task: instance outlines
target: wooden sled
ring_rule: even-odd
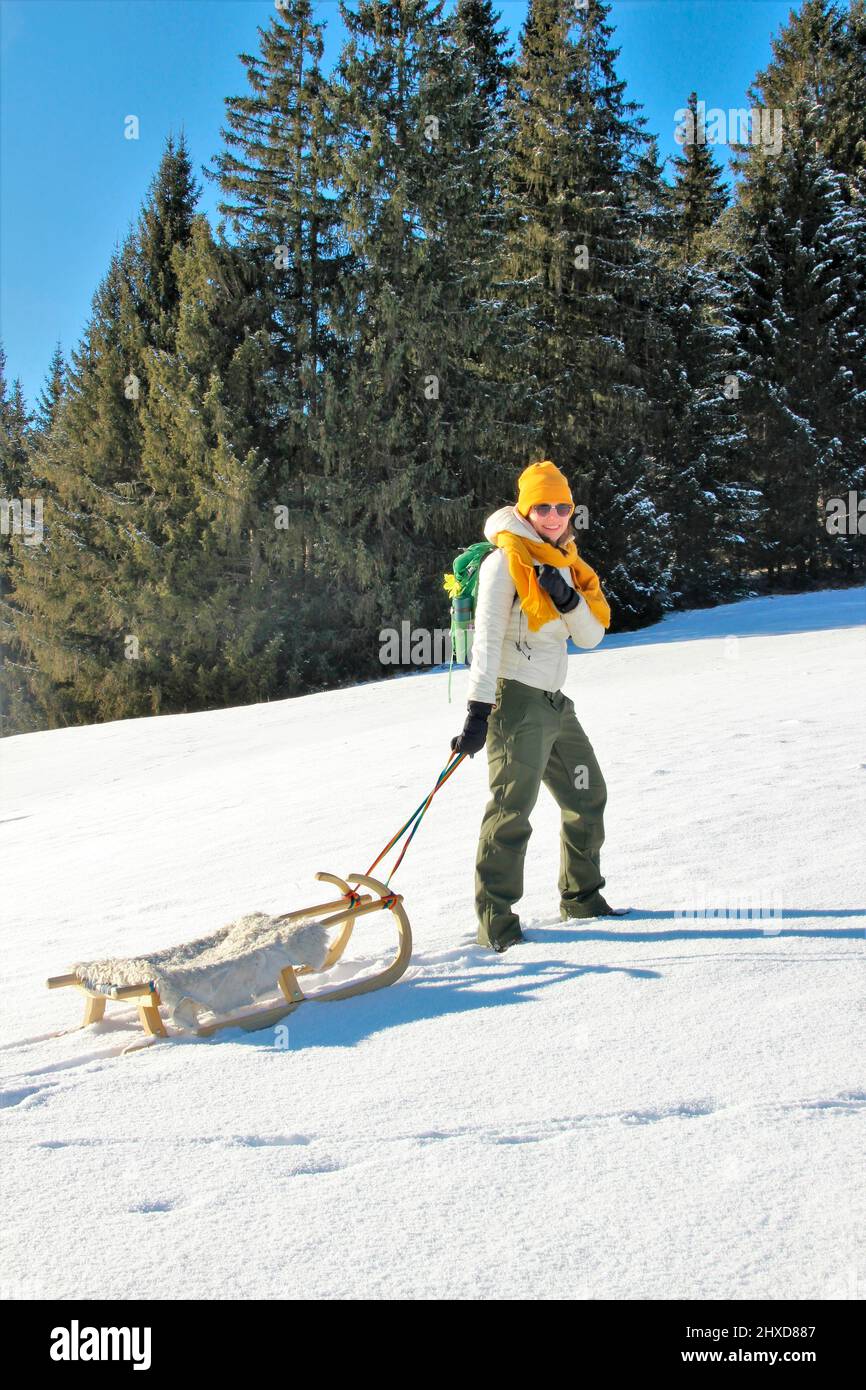
[[[412,946],[411,927],[403,905],[402,895],[393,892],[376,879],[364,874],[352,873],[345,879],[322,870],[314,876],[333,883],[343,891],[341,897],[310,908],[299,909],[276,918],[277,923],[341,909],[321,919],[321,925],[341,927],[321,967],[285,965],[275,983],[282,996],[278,1001],[222,1016],[214,1016],[195,1027],[194,1036],[208,1036],[223,1028],[239,1027],[249,1032],[271,1026],[299,1007],[302,1002],[331,1002],[382,988],[395,982],[404,972],[411,958]],[[394,913],[398,934],[398,951],[384,970],[345,985],[304,994],[297,977],[327,971],[341,958],[351,937],[356,920],[363,915],[388,908]],[[149,1042],[164,1037],[183,1036],[187,1030],[168,1030],[161,1016],[159,992],[153,981],[99,990],[88,987],[74,973],[50,977],[46,982],[49,989],[76,987],[86,995],[82,1028],[102,1020],[108,1000],[137,1005],[139,1020]],[[349,884],[363,885],[372,889],[380,896],[360,893]]]

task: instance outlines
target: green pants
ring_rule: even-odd
[[[529,820],[543,780],[561,808],[559,893],[561,917],[591,915],[597,907],[605,881],[600,872],[600,851],[604,838],[603,813],[607,797],[606,785],[591,745],[577,719],[573,702],[561,692],[540,691],[516,680],[499,677],[496,688],[496,707],[489,716],[487,742],[489,782],[492,795],[483,817],[477,851],[475,893],[479,945],[491,946],[518,938],[521,925],[512,905],[522,897],[525,852],[532,829]]]

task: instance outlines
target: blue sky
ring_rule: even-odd
[[[67,357],[82,335],[94,293],[114,249],[134,223],[162,155],[167,134],[184,130],[202,191],[199,206],[216,225],[219,190],[200,173],[222,147],[225,96],[249,93],[239,52],[259,54],[258,28],[268,26],[274,0],[0,0],[0,338],[6,351],[8,379],[20,378],[29,406],[35,405],[58,338]],[[677,155],[674,115],[693,88],[709,107],[747,107],[747,86],[771,58],[770,42],[788,20],[792,0],[613,0],[609,20],[614,25],[619,77],[627,82],[626,98],[641,103],[646,132],[657,135],[662,155]],[[331,68],[345,34],[336,0],[318,0],[316,17],[326,21],[324,67]],[[498,0],[501,21],[515,46],[526,11],[525,0]],[[124,139],[124,118],[133,113],[140,119],[140,139]],[[716,159],[727,160],[727,148],[715,145]]]

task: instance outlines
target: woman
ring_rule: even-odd
[[[530,464],[519,477],[517,506],[504,506],[488,517],[483,534],[496,546],[480,566],[469,688],[469,711],[462,734],[451,740],[451,749],[473,755],[487,743],[490,797],[482,822],[476,861],[475,896],[479,943],[500,952],[525,939],[512,905],[522,897],[524,856],[531,831],[529,819],[543,781],[561,806],[560,917],[585,918],[614,913],[599,892],[606,882],[599,871],[607,787],[589,741],[576,718],[573,702],[560,691],[568,670],[567,637],[584,649],[598,646],[610,621],[610,610],[594,571],[579,558],[570,521],[574,506],[567,479],[551,461]]]

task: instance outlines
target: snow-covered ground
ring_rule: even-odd
[[[611,903],[635,907],[631,918],[566,925],[558,920],[558,808],[543,787],[534,816],[520,913],[529,942],[500,956],[475,945],[473,859],[487,790],[485,754],[464,761],[434,800],[392,884],[404,894],[416,941],[412,965],[395,987],[338,1003],[304,1005],[286,1020],[288,1045],[272,1030],[159,1043],[121,1058],[121,1047],[141,1035],[133,1009],[109,1005],[104,1022],[52,1038],[79,1020],[83,996],[43,984],[78,959],[139,952],[199,936],[254,908],[273,913],[322,900],[316,870],[363,871],[434,784],[463,720],[466,673],[436,671],[258,706],[38,733],[2,741],[3,955],[3,1150],[2,1295],[14,1298],[863,1298],[866,1294],[864,1223],[866,879],[866,588],[744,602],[682,615],[571,656],[567,686],[610,788],[602,866]],[[371,967],[391,942],[387,911],[357,924],[351,968]]]

